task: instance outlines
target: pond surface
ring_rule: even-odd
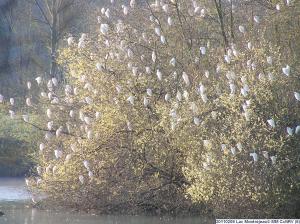
[[[57,212],[45,210],[39,210],[30,206],[30,194],[26,191],[24,179],[10,178],[0,178],[0,211],[4,212],[6,216],[0,217],[0,224],[82,224],[153,224],[200,224],[208,223],[208,220],[196,217],[177,218],[150,216],[113,216],[105,215],[99,216],[82,213],[70,213],[65,211]]]

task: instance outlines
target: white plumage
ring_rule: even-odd
[[[275,128],[275,123],[274,119],[270,119],[266,121],[268,122],[268,124],[273,128]]]

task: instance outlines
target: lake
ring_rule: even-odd
[[[203,224],[208,222],[208,220],[203,218],[195,217],[176,218],[170,217],[146,216],[127,216],[105,215],[100,216],[83,213],[72,213],[64,211],[58,212],[47,210],[40,210],[35,208],[31,208],[30,195],[26,190],[24,179],[16,178],[0,178],[0,211],[4,212],[6,216],[0,217],[0,224],[75,224],[123,224]]]

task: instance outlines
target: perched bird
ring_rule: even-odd
[[[157,73],[157,77],[160,82],[162,79],[162,73],[158,68],[156,75]]]
[[[294,95],[297,101],[300,101],[300,93],[296,92],[294,92]]]
[[[81,184],[84,184],[84,177],[81,175],[79,175],[79,180]]]
[[[241,25],[239,26],[239,30],[241,33],[245,33],[245,27]]]
[[[285,66],[287,67],[282,68],[283,73],[287,76],[291,75],[290,74],[290,66],[288,65]]]
[[[271,156],[270,158],[272,162],[273,166],[274,164],[275,166],[276,162],[277,157],[275,156]]]
[[[294,131],[293,128],[287,127],[287,132],[289,136],[292,136]]]
[[[255,164],[258,160],[258,156],[257,153],[253,152],[255,153],[250,153],[250,155],[253,159],[253,160]]]
[[[100,27],[100,32],[104,35],[108,34],[109,30],[109,25],[107,24],[101,24]]]
[[[267,119],[268,124],[273,128],[275,128],[275,121],[273,119],[269,119],[268,121]]]

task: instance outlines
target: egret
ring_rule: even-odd
[[[200,125],[200,119],[198,117],[194,117],[194,124],[198,126]]]
[[[239,31],[244,34],[245,32],[245,27],[241,25],[239,27]]]
[[[262,151],[263,155],[266,159],[269,159],[269,155],[267,151]]]
[[[95,117],[97,121],[101,116],[101,113],[97,111],[95,114]]]
[[[275,128],[275,121],[273,119],[269,119],[268,121],[267,119],[268,124],[273,128]]]
[[[182,77],[186,85],[189,86],[190,84],[189,78],[187,74],[188,73],[183,72]]]
[[[231,153],[234,155],[236,155],[236,148],[235,147],[231,147]]]
[[[84,117],[84,122],[88,125],[92,124],[91,123],[91,118],[87,116]]]
[[[170,64],[175,67],[176,63],[176,59],[174,58],[173,57],[170,61]]]
[[[300,101],[300,93],[296,92],[294,92],[294,95],[297,101]]]
[[[38,77],[35,79],[38,85],[40,85],[42,81],[42,78],[40,77]]]
[[[271,65],[272,65],[273,61],[272,57],[270,56],[268,56],[267,59],[267,63]]]
[[[100,32],[104,35],[108,34],[109,30],[109,25],[107,24],[101,24],[100,27]]]
[[[176,95],[177,100],[180,101],[182,100],[182,94],[178,91]]]
[[[12,119],[16,118],[14,117],[16,116],[14,111],[10,110],[9,109],[10,118]]]
[[[148,88],[146,91],[148,96],[152,96],[153,92],[152,93],[152,89]]]
[[[72,110],[70,110],[69,115],[72,119],[73,118],[75,114],[76,113]]]
[[[67,41],[68,46],[71,46],[74,42],[74,38],[73,37],[69,37],[68,36]]]
[[[87,133],[87,137],[90,141],[93,137],[93,134],[92,130],[89,130]]]
[[[41,166],[37,166],[37,171],[40,176],[42,172],[42,170]]]
[[[169,26],[172,26],[173,24],[173,19],[170,17],[168,17],[168,21],[167,21]]]
[[[27,115],[22,115],[24,122],[28,123],[29,121],[29,116]]]
[[[54,86],[57,86],[58,85],[58,81],[54,76],[51,80]]]
[[[60,137],[60,136],[63,131],[63,127],[61,125],[56,131],[56,137]]]
[[[156,55],[155,51],[153,51],[152,54],[152,60],[155,64],[157,58]]]
[[[255,164],[258,160],[258,156],[257,153],[253,152],[255,153],[250,153],[250,155],[253,159],[253,160]]]
[[[168,92],[165,96],[165,101],[167,101],[168,102],[171,98],[171,96]]]
[[[272,162],[273,166],[274,164],[275,166],[276,162],[277,157],[275,156],[271,156],[270,158]]]
[[[295,130],[295,134],[299,134],[300,132],[300,125],[298,125]]]
[[[30,107],[32,106],[31,98],[26,98],[26,105]]]
[[[166,44],[166,39],[162,34],[160,37],[160,40],[162,44]]]
[[[155,27],[155,32],[157,36],[161,36],[161,31],[159,27]]]
[[[293,128],[287,127],[287,132],[289,136],[292,136],[294,131]]]
[[[281,7],[280,8],[280,4],[276,4],[276,10],[279,11],[280,11]]]
[[[148,107],[150,103],[149,99],[146,98],[148,97],[144,97],[144,102],[143,102],[145,107]]]
[[[12,106],[16,103],[15,102],[14,98],[10,98],[10,103]]]
[[[77,150],[77,148],[75,144],[71,144],[70,147],[73,152],[76,152]]]
[[[43,151],[45,148],[45,144],[44,143],[40,143],[39,148],[40,151]]]
[[[53,121],[49,121],[47,124],[47,126],[48,130],[52,130],[54,123]]]
[[[108,18],[110,18],[110,9],[108,8],[105,12],[105,16]]]
[[[206,48],[204,47],[200,47],[200,51],[202,55],[205,55],[206,53]]]
[[[52,117],[52,113],[51,109],[48,108],[46,111],[46,114],[49,119],[53,118]]]
[[[90,165],[88,161],[86,160],[84,160],[83,163],[84,167],[88,170],[91,168],[89,167]]]
[[[256,23],[260,23],[260,17],[258,16],[254,16],[254,20]]]
[[[27,88],[30,90],[32,86],[31,82],[28,81],[27,84]]]
[[[134,105],[134,96],[129,96],[127,99],[127,100],[130,104]]]
[[[283,73],[287,76],[291,75],[290,74],[290,66],[288,65],[285,66],[287,67],[282,68]]]
[[[163,80],[162,79],[162,72],[158,69],[156,74],[159,81]]]
[[[56,158],[57,159],[61,158],[63,153],[62,152],[61,150],[57,149],[53,151],[55,152],[54,153]]]
[[[27,185],[28,187],[30,183],[29,179],[25,178],[26,187]]]
[[[81,175],[79,175],[79,180],[81,184],[84,184],[84,177]]]
[[[94,172],[90,171],[89,170],[88,175],[90,178],[93,178],[93,173]]]
[[[0,103],[3,103],[4,99],[3,95],[0,94]]]
[[[239,141],[236,145],[236,146],[240,152],[243,150],[243,147],[241,143]]]

